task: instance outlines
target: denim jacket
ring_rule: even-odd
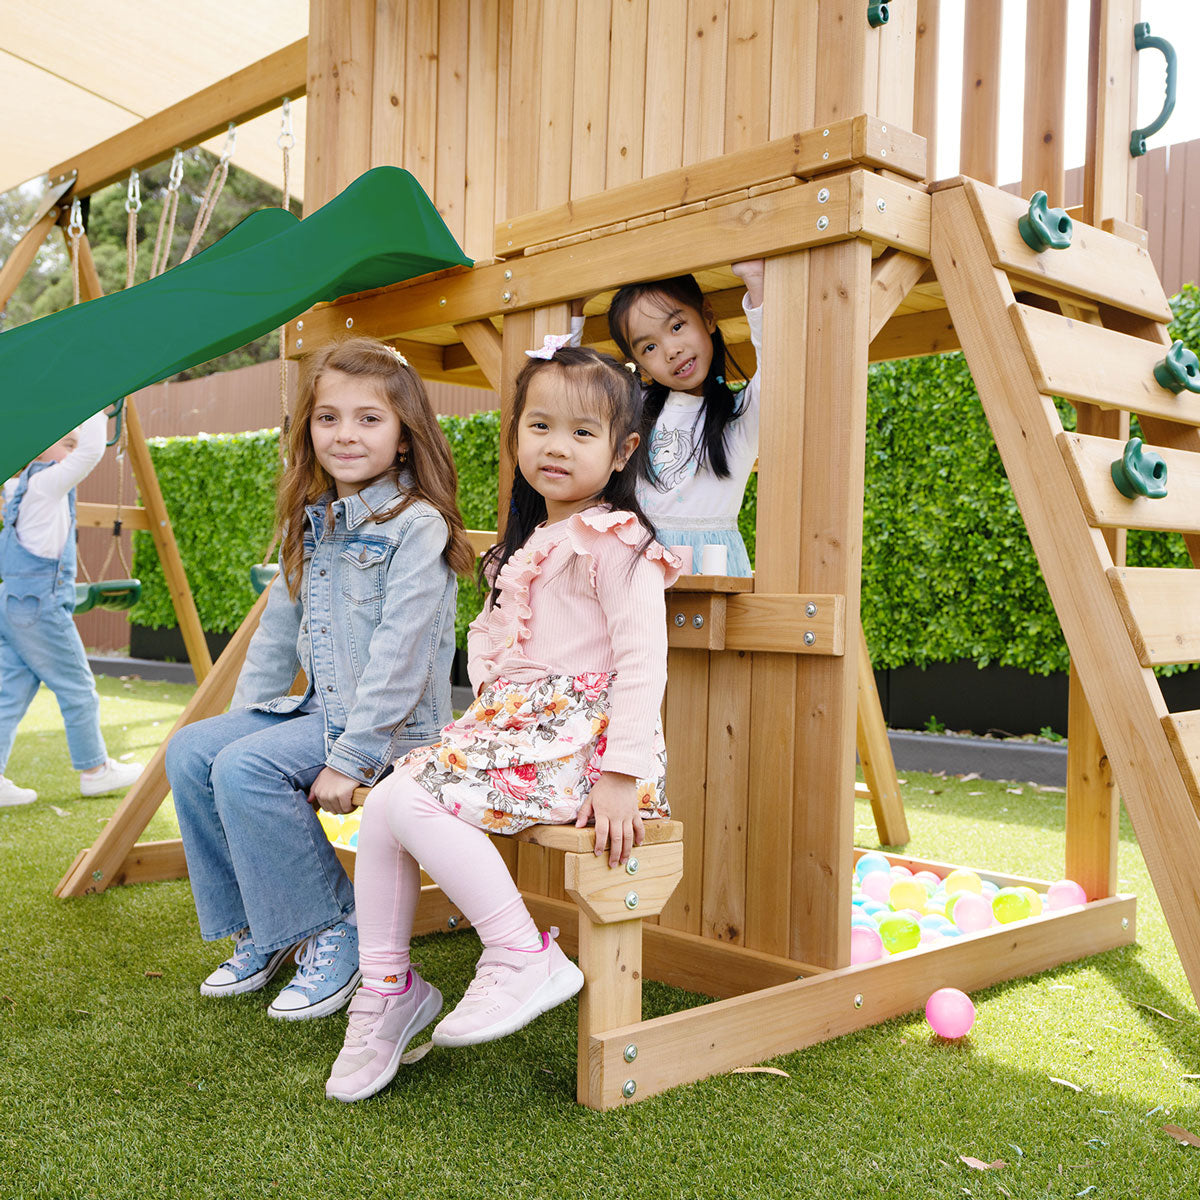
[[[402,496],[391,479],[383,479],[342,500],[328,495],[305,509],[303,574],[297,600],[292,600],[281,577],[273,582],[261,621],[249,646],[231,705],[270,712],[321,711],[325,717],[326,765],[368,785],[396,758],[437,740],[441,727],[451,720],[450,676],[455,644],[456,578],[442,555],[449,535],[442,515],[424,501],[415,501],[389,520],[374,524],[368,518],[393,506]],[[299,668],[305,671],[309,685],[303,695],[286,695]],[[401,474],[400,488],[411,485],[411,476]]]

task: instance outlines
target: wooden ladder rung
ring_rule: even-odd
[[[1141,497],[1128,499],[1119,492],[1111,476],[1111,464],[1122,457],[1124,443],[1112,439],[1063,431],[1057,439],[1088,523],[1097,528],[1125,528],[1200,533],[1200,453],[1157,447],[1148,447],[1163,458],[1167,466],[1167,496],[1156,499]]]
[[[1107,574],[1141,665],[1146,666],[1200,662],[1200,571],[1187,568],[1150,568],[1112,567]]]
[[[1185,785],[1195,808],[1200,816],[1200,737],[1200,709],[1167,715],[1161,719]]]
[[[1072,292],[1160,322],[1169,323],[1173,317],[1149,251],[1119,236],[1077,222],[1071,244],[1067,249],[1035,252],[1023,242],[1017,221],[1028,212],[1028,200],[993,188],[971,187],[966,190],[979,222],[987,252],[993,265],[1016,277],[1013,285],[1020,291],[1022,278],[1035,290],[1043,283],[1061,291]]]
[[[1161,417],[1187,425],[1200,425],[1200,399],[1186,391],[1177,395],[1159,385],[1154,376],[1154,366],[1165,358],[1164,345],[1018,303],[1010,311],[1039,389],[1047,395]]]

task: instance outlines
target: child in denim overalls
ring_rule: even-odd
[[[73,619],[76,567],[75,487],[98,463],[104,454],[106,418],[102,411],[53,445],[4,486],[4,526],[0,533],[0,710],[0,807],[34,802],[36,791],[18,786],[4,775],[18,726],[42,682],[55,693],[64,721],[72,766],[80,773],[80,792],[89,797],[129,786],[141,773],[140,765],[119,763],[108,756],[100,728],[99,699],[87,657]]]
[[[234,938],[235,952],[199,985],[203,996],[230,996],[262,989],[299,942],[297,974],[268,1007],[270,1017],[299,1020],[332,1014],[347,1003],[360,976],[353,888],[313,809],[346,813],[356,786],[374,783],[394,759],[435,740],[450,716],[450,669],[455,646],[456,574],[471,571],[475,560],[455,503],[455,465],[419,377],[394,350],[361,337],[316,351],[306,363],[276,512],[281,534],[280,571],[250,645],[229,713],[183,727],[172,736],[165,757],[203,939]],[[289,694],[299,668],[308,680],[301,694]]]

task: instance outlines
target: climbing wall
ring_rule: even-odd
[[[1034,251],[1018,230],[1027,202],[966,179],[933,195],[933,263],[1123,799],[1195,996],[1200,989],[1200,712],[1170,713],[1152,667],[1168,663],[1200,661],[1200,574],[1192,569],[1163,570],[1118,566],[1110,549],[1112,531],[1133,528],[1182,532],[1195,564],[1200,546],[1200,396],[1162,386],[1154,372],[1172,346],[1165,327],[1171,312],[1147,251],[1134,241],[1076,223],[1066,248]],[[1114,480],[1112,464],[1126,462],[1125,438],[1064,431],[1053,397],[1094,408],[1135,414],[1151,456],[1140,461],[1147,494],[1125,495]]]

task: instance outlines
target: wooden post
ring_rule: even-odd
[[[0,269],[0,314],[4,311],[14,292],[33,263],[40,248],[46,237],[57,222],[60,212],[58,208],[52,207],[35,221],[17,243]]]
[[[917,0],[917,37],[915,54],[913,131],[926,139],[926,179],[931,180],[938,178],[936,161],[937,143],[937,117],[938,57],[940,33],[940,0]]]
[[[959,172],[993,185],[997,183],[1000,99],[999,91],[1003,0],[974,0],[965,8],[964,42],[960,135]]]
[[[1061,206],[1065,201],[1064,143],[1067,27],[1067,0],[1027,0],[1024,120],[1021,193],[1027,199],[1035,190],[1045,190],[1050,206]]]

